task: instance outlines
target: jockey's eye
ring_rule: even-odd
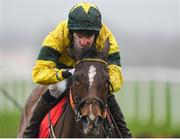
[[[75,32],[74,37],[79,39],[83,38],[87,38],[88,39],[94,38],[95,35],[93,34],[86,34],[80,33],[76,33]]]
[[[85,36],[81,34],[77,34],[78,39],[79,38],[83,38]]]

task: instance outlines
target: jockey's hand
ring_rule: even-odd
[[[75,68],[71,68],[73,69],[64,69],[62,73],[63,78],[67,78],[73,75],[75,70]]]

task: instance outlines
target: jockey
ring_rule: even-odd
[[[113,35],[106,25],[101,22],[101,14],[97,7],[93,4],[89,3],[79,3],[72,8],[69,13],[68,20],[63,21],[59,23],[57,27],[51,32],[47,36],[44,41],[37,60],[32,72],[33,82],[44,85],[49,85],[48,89],[42,96],[39,100],[35,108],[32,116],[22,136],[28,138],[34,137],[38,137],[39,128],[41,122],[45,116],[52,107],[55,102],[63,93],[66,89],[66,80],[69,76],[73,75],[74,70],[73,68],[77,62],[75,57],[69,55],[68,50],[69,48],[73,48],[75,42],[79,44],[79,49],[92,46],[92,44],[95,44],[97,50],[102,50],[102,49],[107,38],[109,38],[110,48],[108,54],[108,70],[111,83],[115,92],[121,88],[123,81],[121,70],[120,58],[119,49],[118,45]],[[131,134],[126,126],[126,123],[123,115],[112,93],[107,99],[108,105],[113,116],[124,138],[125,137],[132,137]]]

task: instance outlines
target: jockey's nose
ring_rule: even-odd
[[[90,44],[90,39],[86,37],[84,37],[79,40],[79,44],[83,47],[89,46]]]

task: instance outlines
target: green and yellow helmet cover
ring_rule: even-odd
[[[101,27],[102,27],[101,18],[101,14],[97,7],[93,4],[89,3],[80,3],[76,5],[70,10],[68,20],[68,29],[71,30],[87,30],[96,31],[100,31]]]

